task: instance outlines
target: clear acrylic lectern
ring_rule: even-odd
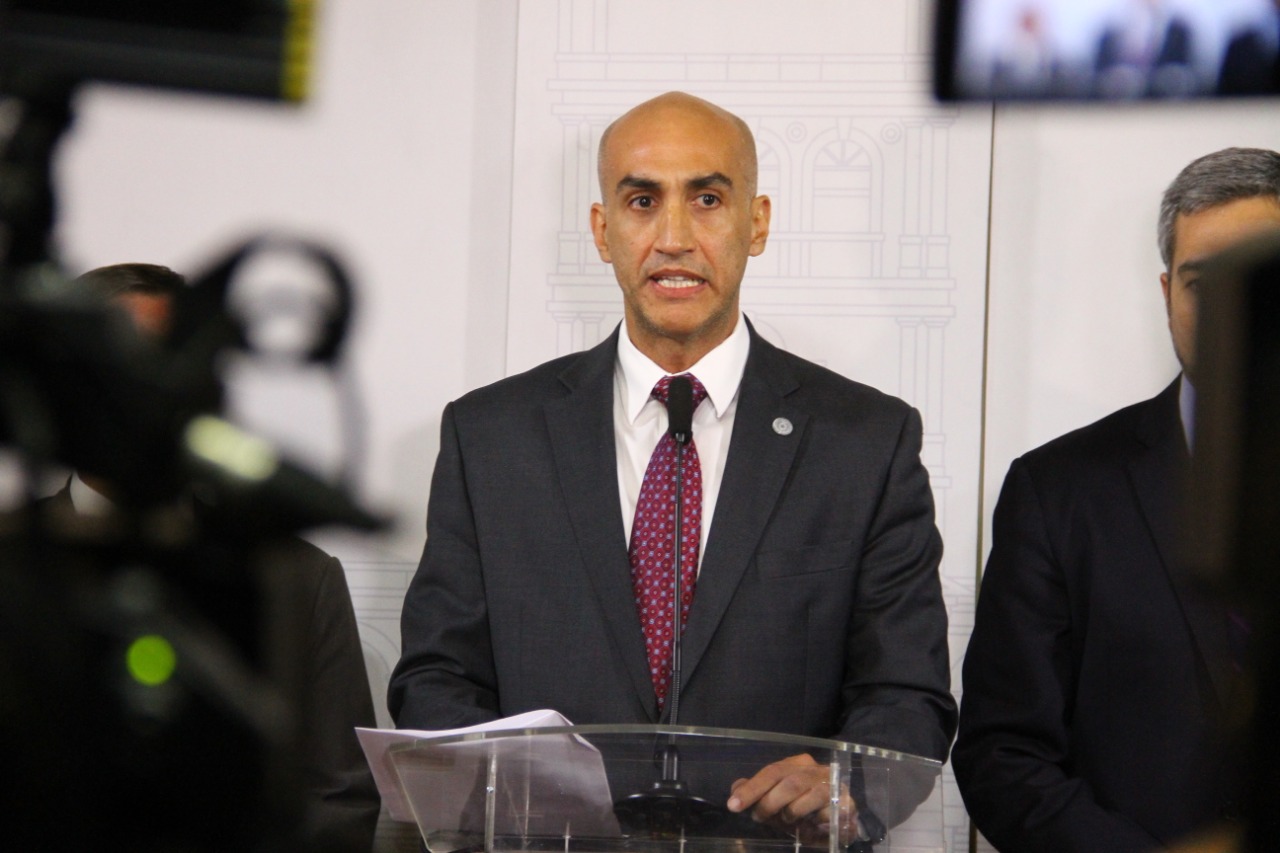
[[[940,853],[945,850],[938,761],[836,741],[744,731],[690,727],[589,725],[583,726],[477,732],[422,739],[389,750],[400,788],[430,853],[457,851],[595,851],[764,853],[783,850],[890,851],[897,853]],[[785,758],[805,762],[812,758],[815,789],[825,807],[791,828],[762,824],[725,808],[733,783]]]

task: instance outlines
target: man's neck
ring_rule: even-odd
[[[683,341],[664,337],[637,335],[633,333],[632,324],[628,317],[622,329],[632,344],[644,355],[669,374],[679,374],[687,371],[709,353],[728,340],[736,329],[741,312],[735,311],[733,322],[720,334],[712,336],[708,335],[699,335]]]

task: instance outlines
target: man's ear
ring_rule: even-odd
[[[1167,271],[1160,274],[1160,281],[1163,295],[1166,307],[1166,315],[1168,316],[1171,311],[1171,287],[1172,285],[1169,273]]]
[[[759,256],[765,249],[769,232],[771,213],[771,201],[767,195],[759,195],[752,199],[751,206],[751,242],[749,248],[749,256]]]
[[[602,262],[611,264],[611,258],[605,237],[606,229],[606,213],[602,203],[593,203],[590,212],[590,223],[595,245]]]

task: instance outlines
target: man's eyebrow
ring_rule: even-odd
[[[651,192],[655,192],[661,187],[656,180],[638,177],[633,175],[625,175],[618,183],[615,189],[616,193],[626,189],[636,189]]]
[[[711,174],[690,180],[687,185],[690,189],[697,190],[705,189],[713,187],[723,187],[730,190],[733,186],[733,180],[724,174],[719,172],[713,172]]]
[[[1194,259],[1185,262],[1178,266],[1176,273],[1181,276],[1202,271],[1206,265],[1205,260]]]
[[[734,185],[732,179],[723,173],[717,171],[703,176],[693,178],[686,182],[686,187],[690,190],[696,191],[716,187],[731,189]],[[618,182],[615,191],[619,192],[625,189],[631,189],[649,192],[656,192],[660,190],[660,184],[657,180],[630,175],[626,175]]]

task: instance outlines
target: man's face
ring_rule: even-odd
[[[1205,261],[1214,255],[1266,230],[1280,228],[1280,204],[1270,197],[1256,197],[1237,200],[1191,214],[1178,215],[1174,224],[1174,251],[1169,270],[1160,276],[1175,353],[1188,376],[1195,382],[1195,346],[1198,297],[1197,290]]]
[[[748,174],[749,152],[743,151],[748,142],[731,122],[691,102],[649,103],[617,122],[607,141],[602,171],[604,202],[592,206],[591,225],[601,259],[612,264],[623,294],[627,331],[635,346],[667,370],[678,371],[687,367],[731,334],[739,312],[739,290],[748,257],[762,253],[768,234],[770,207],[768,197],[753,197]]]

